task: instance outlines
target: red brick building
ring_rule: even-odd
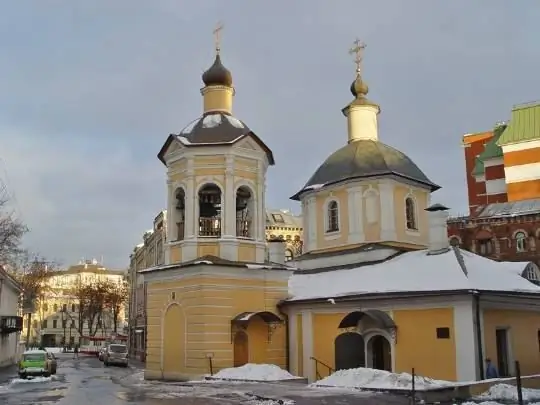
[[[463,139],[467,177],[469,208],[469,216],[450,219],[448,223],[448,230],[452,243],[457,244],[470,251],[501,261],[532,261],[540,265],[540,103],[529,103],[514,107],[509,123],[498,123],[492,131],[465,135]]]
[[[451,243],[462,247],[475,253],[500,261],[531,261],[540,266],[540,199],[515,202],[489,204],[484,207],[474,216],[451,218],[448,222],[448,232]]]

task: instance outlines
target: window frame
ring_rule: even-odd
[[[325,234],[337,234],[341,231],[340,216],[340,205],[338,199],[332,198],[326,202],[325,207]]]
[[[416,198],[412,194],[408,194],[405,198],[405,227],[406,231],[411,232],[418,232],[419,230],[418,222],[417,203]],[[412,225],[408,226],[411,219]],[[410,220],[409,216],[410,214],[412,217]],[[409,202],[411,205],[409,208]]]

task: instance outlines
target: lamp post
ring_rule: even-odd
[[[63,341],[62,343],[64,353],[66,350],[66,327],[67,315],[66,311],[67,309],[65,304],[64,303],[62,310],[62,317],[63,337]]]

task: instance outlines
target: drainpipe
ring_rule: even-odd
[[[290,335],[289,322],[289,318],[287,313],[283,312],[281,303],[278,303],[277,308],[281,316],[283,316],[285,323],[286,340],[285,344],[286,356],[286,367],[287,371],[291,372],[290,367]]]
[[[477,345],[478,351],[477,351],[479,366],[480,376],[480,380],[484,380],[484,365],[483,367],[484,360],[482,338],[481,319],[480,314],[481,316],[480,309],[480,294],[477,290],[473,292],[475,307],[476,325],[475,323]]]

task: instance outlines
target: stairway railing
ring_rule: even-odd
[[[315,371],[317,380],[323,379],[322,378],[322,376],[319,371],[319,365],[324,366],[328,371],[328,375],[332,374],[334,371],[334,369],[330,366],[314,357],[311,357],[309,358],[315,362]]]

